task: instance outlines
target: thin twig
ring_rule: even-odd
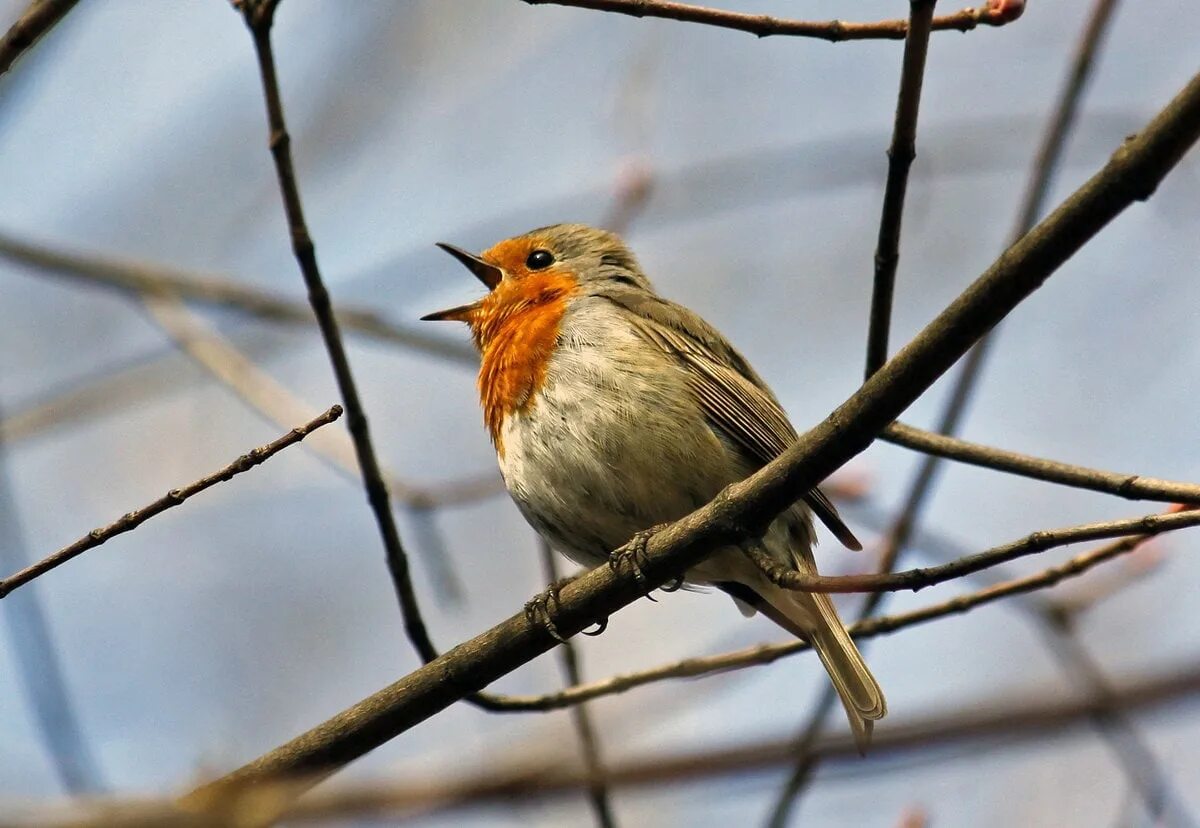
[[[315,323],[310,305],[210,274],[203,274],[154,263],[71,252],[42,244],[36,244],[0,233],[0,257],[40,271],[126,292],[178,296],[190,302],[229,310],[273,322],[309,326]],[[370,309],[342,307],[335,312],[343,330],[446,360],[454,364],[473,367],[478,366],[478,358],[469,347],[396,324]]]
[[[579,740],[585,769],[589,777],[599,780],[603,778],[605,772],[597,734],[587,704],[573,705],[571,711],[572,717]],[[607,787],[603,782],[598,781],[588,787],[588,795],[597,824],[602,828],[615,828],[617,823],[613,812]],[[569,641],[557,649],[568,686],[579,686],[582,682],[582,673],[575,645]],[[543,540],[539,539],[539,551],[547,581],[552,584],[559,582],[560,574],[554,550]]]
[[[19,19],[11,26],[0,40],[0,76],[7,72],[16,60],[64,17],[76,4],[79,0],[33,0]]]
[[[1138,135],[1126,141],[1110,161],[1036,228],[996,262],[824,421],[798,438],[782,455],[744,481],[728,486],[710,503],[649,537],[639,558],[640,579],[626,568],[599,566],[562,588],[554,622],[562,637],[575,635],[703,560],[714,549],[737,544],[793,504],[798,492],[806,491],[864,449],[973,344],[1042,283],[1093,236],[1134,201],[1146,199],[1200,136],[1200,78],[1197,74]],[[285,775],[303,775],[333,771],[551,649],[557,642],[543,624],[535,623],[522,611],[458,646],[372,696],[212,784],[218,788]],[[203,788],[188,800],[209,795]]]
[[[313,416],[313,408],[244,354],[202,317],[191,311],[178,298],[168,295],[149,294],[143,296],[143,303],[152,318],[188,356],[228,387],[243,401],[268,420],[282,426],[287,423]],[[498,475],[487,474],[434,486],[418,486],[382,471],[390,495],[405,506],[416,509],[468,503],[502,492],[502,482]],[[313,441],[310,450],[343,472],[357,479],[359,468],[354,442],[338,429],[321,435]]]
[[[874,282],[870,312],[865,374],[867,378],[881,367],[887,358],[889,337],[903,213],[910,167],[915,157],[915,142],[920,100],[931,26],[936,0],[912,0],[909,26],[903,54],[902,68],[891,142],[888,152],[888,168],[874,261]]]
[[[909,24],[907,20],[897,19],[863,23],[838,20],[822,21],[804,21],[778,18],[763,14],[750,14],[663,0],[522,0],[530,5],[552,4],[622,14],[640,18],[651,17],[701,24],[751,33],[761,38],[774,35],[808,37],[834,42],[875,39],[901,40],[906,37]],[[990,3],[978,8],[969,8],[932,20],[933,30],[970,31],[979,26],[1002,26],[1019,16]]]
[[[789,570],[771,561],[765,553],[752,549],[745,552],[777,585],[793,590],[825,593],[914,591],[951,580],[1026,556],[1069,544],[1132,535],[1152,535],[1200,524],[1200,509],[1190,508],[1179,512],[1147,515],[1136,518],[1095,523],[1035,532],[1021,539],[940,565],[900,571],[866,574],[825,576]]]
[[[165,495],[103,527],[95,529],[62,549],[0,581],[0,598],[77,556],[106,542],[116,536],[135,529],[147,520],[169,509],[180,505],[194,495],[259,465],[283,449],[300,442],[310,433],[338,419],[342,413],[342,407],[335,405],[316,418],[269,443],[241,456],[225,467],[180,488],[173,489]]]
[[[881,435],[882,439],[911,449],[943,458],[1066,486],[1109,494],[1132,500],[1147,500],[1163,502],[1200,503],[1200,484],[1173,481],[1083,467],[965,441],[954,437],[912,427],[898,422],[888,427]]]
[[[1007,598],[1053,587],[1065,579],[1076,577],[1109,560],[1133,552],[1153,536],[1143,535],[1123,538],[1031,575],[999,583],[922,608],[902,613],[860,620],[847,628],[855,640],[864,640],[949,616],[963,614],[977,607]],[[511,709],[531,711],[560,709],[604,696],[619,694],[649,684],[670,679],[692,678],[767,664],[811,648],[807,641],[791,640],[777,644],[764,644],[714,656],[694,657],[642,671],[614,676],[541,696],[507,696]]]
[[[361,402],[329,295],[319,271],[314,244],[307,228],[290,151],[290,139],[286,125],[271,40],[271,30],[276,4],[275,0],[247,1],[243,3],[243,16],[252,35],[259,66],[266,107],[270,150],[274,161],[295,257],[298,262],[347,413],[347,424],[353,440],[368,501],[379,527],[392,580],[400,605],[406,633],[420,656],[428,662],[437,655],[420,613],[408,563],[391,510],[390,501],[373,446],[365,410]]]
[[[915,156],[915,143],[920,100],[931,28],[936,0],[910,0],[910,10],[891,142],[888,152],[889,162],[874,259],[874,277],[869,317],[864,379],[868,379],[887,362],[895,282],[899,259],[899,246],[909,171]],[[836,694],[832,684],[823,685],[820,697],[803,726],[797,740],[797,763],[777,797],[767,821],[769,828],[785,828],[798,795],[810,777],[816,761],[812,748],[826,719],[835,706]],[[902,518],[886,539],[878,568],[882,572],[891,572],[913,523]],[[882,598],[877,594],[869,597],[859,613],[860,620],[873,614]]]
[[[1084,30],[1081,44],[1061,97],[1055,109],[1030,176],[1030,183],[1018,215],[1014,243],[1031,229],[1041,211],[1059,162],[1096,49],[1112,8],[1112,0],[1100,0]],[[915,531],[923,507],[934,487],[941,466],[939,457],[929,456],[919,466],[899,515],[885,538],[881,570],[890,570]],[[938,422],[937,432],[950,436],[956,433],[976,384],[992,337],[985,336],[971,348]],[[774,826],[780,826],[786,819],[786,814],[806,785],[816,761],[810,751],[802,750],[801,758],[775,809]],[[822,709],[815,712],[801,738],[802,743],[812,741],[819,723],[832,707],[832,696],[827,687]],[[862,612],[863,617],[873,613],[883,599],[882,592],[869,596]]]

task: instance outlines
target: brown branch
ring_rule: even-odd
[[[1021,539],[940,565],[887,573],[831,576],[823,576],[785,569],[772,561],[764,552],[748,547],[746,553],[777,585],[793,590],[825,593],[914,591],[961,577],[1022,557],[1074,543],[1133,535],[1146,536],[1200,524],[1200,509],[1188,509],[1180,512],[1148,515],[1136,518],[1088,524],[1035,532]]]
[[[522,0],[529,5],[549,4],[616,13],[640,18],[649,17],[701,24],[751,33],[761,38],[774,35],[808,37],[834,42],[877,39],[900,40],[906,37],[909,24],[907,20],[897,19],[863,23],[838,20],[822,21],[806,21],[778,18],[768,15],[737,12],[663,0]],[[932,29],[966,32],[981,26],[1002,26],[1019,17],[992,2],[981,8],[968,8],[932,20]]]
[[[152,263],[70,252],[0,234],[0,257],[40,271],[126,292],[160,295],[175,295],[194,303],[225,309],[273,322],[308,326],[314,323],[312,308],[305,302],[293,300],[209,274],[203,274]],[[478,359],[471,348],[389,322],[375,311],[363,308],[338,308],[336,314],[339,324],[345,330],[466,366],[477,367]]]
[[[887,153],[889,161],[874,261],[874,283],[870,310],[865,377],[869,377],[884,364],[887,358],[896,273],[898,265],[901,228],[909,171],[916,154],[915,143],[921,93],[931,27],[936,0],[912,0],[891,142]]]
[[[11,26],[0,40],[0,76],[7,72],[19,57],[32,46],[65,16],[76,4],[79,0],[33,0],[19,19]]]
[[[286,125],[271,40],[271,30],[276,0],[244,0],[241,11],[252,35],[263,87],[269,133],[269,146],[275,165],[294,254],[300,268],[347,414],[347,425],[352,437],[368,500],[379,528],[391,577],[399,601],[407,635],[420,656],[428,662],[437,656],[421,616],[408,563],[391,510],[390,501],[373,446],[365,410],[361,402],[329,295],[319,271],[314,244],[307,228],[290,151],[290,139]]]
[[[1154,536],[1143,535],[1127,537],[1074,557],[1063,563],[1028,576],[999,583],[919,609],[897,614],[861,620],[849,626],[848,630],[856,640],[864,640],[949,616],[963,614],[977,607],[1010,597],[1053,587],[1065,579],[1076,577],[1109,560],[1133,552]],[[618,694],[662,680],[699,677],[765,664],[810,649],[810,644],[799,639],[777,644],[765,644],[713,656],[693,657],[643,671],[619,675],[539,696],[506,696],[512,711],[539,711],[560,709],[605,696]]]
[[[190,497],[221,482],[226,481],[262,463],[283,449],[299,442],[312,432],[338,419],[342,413],[342,408],[336,405],[311,421],[290,431],[279,438],[242,456],[223,468],[178,489],[173,489],[162,497],[136,510],[129,512],[113,523],[93,530],[73,543],[45,558],[0,581],[0,598],[75,557],[106,542],[116,536],[135,529],[147,520],[169,509],[180,505]]]
[[[223,824],[262,824],[264,815],[294,823],[311,820],[394,817],[492,803],[528,802],[576,793],[599,781],[616,788],[660,788],[669,783],[725,778],[740,773],[760,772],[794,761],[794,746],[790,740],[773,739],[720,748],[661,753],[611,767],[601,779],[562,765],[529,769],[494,769],[480,777],[452,780],[441,778],[348,784],[311,794],[287,805],[309,781],[289,781],[256,787],[226,788],[193,803],[185,814],[173,802],[99,803],[90,811],[94,818],[70,823],[77,828],[156,825],[207,826],[219,814]],[[1103,705],[1094,699],[1043,698],[1043,693],[1019,702],[1008,697],[984,700],[970,708],[916,718],[886,728],[876,734],[867,763],[878,763],[881,772],[893,766],[889,761],[911,752],[952,745],[974,745],[978,750],[988,741],[1005,746],[1054,738],[1093,716]],[[1192,666],[1115,686],[1110,702],[1120,711],[1146,711],[1200,695],[1200,670]],[[823,737],[814,748],[823,759],[858,759],[857,747],[848,735]],[[30,816],[37,825],[53,821],[54,810]]]
[[[312,416],[313,407],[253,361],[201,317],[188,309],[180,300],[172,296],[151,294],[143,296],[143,303],[153,319],[188,356],[230,389],[243,401],[267,419],[280,425]],[[381,470],[390,495],[405,506],[416,509],[473,502],[500,493],[503,489],[499,476],[491,473],[435,486],[417,486]],[[359,465],[353,440],[339,429],[321,434],[311,442],[310,450],[356,480],[359,475]]]
[[[1200,503],[1200,484],[1180,482],[1094,469],[991,447],[920,429],[897,422],[888,427],[880,436],[883,440],[930,455],[1052,483],[1109,494],[1132,500],[1149,500],[1163,502]]]
[[[1200,78],[1199,74],[1136,136],[1127,140],[1108,163],[1036,228],[1008,251],[822,423],[805,433],[782,455],[742,483],[730,485],[709,504],[650,537],[639,567],[642,578],[602,565],[563,587],[554,621],[559,633],[569,638],[700,562],[713,549],[738,543],[793,503],[795,498],[861,451],[980,337],[1043,283],[1056,269],[1132,202],[1146,198],[1200,136]],[[552,648],[556,642],[547,630],[520,612],[348,709],[212,784],[219,788],[278,776],[330,773]],[[194,802],[208,795],[203,788],[187,798]]]
[[[580,703],[572,707],[571,712],[575,728],[578,735],[585,769],[589,777],[600,781],[605,774],[598,738],[587,704]],[[603,782],[598,781],[588,787],[588,797],[599,828],[615,828],[616,824],[607,787]],[[582,685],[582,673],[576,648],[572,642],[567,641],[558,651],[565,676],[570,686]],[[539,539],[539,551],[547,581],[553,585],[561,579],[554,550],[543,540]],[[513,709],[511,697],[505,697],[506,705],[504,709]]]

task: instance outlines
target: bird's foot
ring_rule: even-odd
[[[628,567],[639,584],[644,588],[646,597],[655,600],[647,587],[647,579],[642,569],[646,562],[646,551],[649,539],[666,527],[666,524],[660,524],[638,532],[633,536],[627,544],[612,553],[609,558],[609,566],[615,573],[620,574],[623,567]],[[663,587],[664,591],[670,592],[679,589],[684,579],[680,577],[675,579],[668,585]]]
[[[566,639],[560,633],[554,620],[560,604],[560,592],[565,586],[578,578],[581,573],[555,580],[542,592],[526,603],[524,609],[526,618],[530,623],[543,625],[553,638],[561,643],[566,643]],[[595,629],[580,631],[585,635],[593,637],[601,634],[607,629],[608,621],[607,617],[596,622]]]
[[[533,624],[541,624],[553,638],[561,643],[566,643],[566,639],[560,634],[554,620],[554,616],[557,612],[560,604],[559,594],[562,588],[575,579],[578,575],[573,575],[553,581],[548,587],[525,604],[524,610],[526,619]]]

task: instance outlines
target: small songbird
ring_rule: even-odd
[[[538,229],[498,243],[478,257],[447,244],[438,245],[463,263],[491,291],[479,301],[425,316],[425,320],[455,320],[467,323],[481,356],[478,386],[484,417],[507,489],[527,521],[554,548],[585,567],[596,566],[637,533],[678,519],[707,503],[726,486],[747,477],[782,453],[798,437],[771,390],[724,337],[696,314],[657,295],[629,249],[615,234],[578,224],[561,224]],[[686,573],[687,583],[712,586],[731,595],[746,615],[759,611],[789,632],[810,642],[822,661],[845,708],[860,750],[868,743],[874,722],[886,714],[885,698],[827,596],[778,588],[738,547],[719,550]],[[827,498],[815,487],[771,524],[759,545],[775,562],[803,572],[815,572],[813,512],[847,548],[862,549]]]

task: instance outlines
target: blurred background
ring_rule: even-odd
[[[382,461],[400,487],[397,511],[430,632],[444,649],[512,614],[545,583],[535,538],[502,490],[477,404],[466,330],[416,323],[421,314],[477,297],[478,285],[433,242],[479,249],[535,226],[567,220],[620,226],[659,290],[714,322],[770,381],[798,429],[819,421],[861,382],[874,251],[902,49],[898,40],[833,44],[504,0],[284,1],[273,33],[298,175],[322,270],[338,305],[370,310],[425,339],[346,334]],[[270,158],[253,46],[238,14],[218,0],[84,2],[0,82],[0,352],[2,575],[225,463],[340,400],[315,326],[120,289],[70,267],[32,266],[27,245],[98,261],[228,281],[303,303]],[[414,669],[378,538],[339,425],[51,573],[0,603],[0,809],[31,814],[74,791],[161,797],[253,758]],[[1196,432],[1200,354],[1200,161],[1192,152],[1152,198],[1121,216],[1001,327],[962,433],[970,439],[1072,462],[1181,480],[1200,480]],[[901,345],[995,258],[1010,233],[1031,161],[1092,2],[1036,2],[1012,25],[932,35],[899,269],[892,344]],[[920,812],[936,825],[1152,825],[1124,753],[1084,718],[1053,726],[824,762],[793,814],[793,824],[889,826]],[[866,656],[888,694],[890,715],[877,732],[965,712],[1086,697],[1027,602],[1005,602],[873,641]],[[791,738],[801,728],[826,679],[808,654],[732,674],[652,685],[590,704],[608,764]],[[1074,637],[1116,687],[1195,668],[1200,649],[1198,536],[1182,532],[1054,591],[1074,606]],[[1107,35],[1050,203],[1072,191],[1186,82],[1200,63],[1200,24],[1185,2],[1122,3]],[[947,464],[905,562],[917,565],[1012,540],[1037,529],[1143,514],[1160,508]],[[455,779],[511,767],[579,761],[568,713],[493,715],[459,704],[345,769],[340,781]],[[603,636],[577,641],[588,678],[782,638],[766,619],[745,620],[724,596],[677,593],[620,612]],[[789,770],[781,765],[611,791],[619,824],[703,826],[762,823]],[[1160,824],[1188,824],[1200,810],[1200,713],[1194,687],[1128,716],[1170,805]],[[920,456],[878,443],[835,478],[862,495],[842,508],[869,550],[854,556],[827,537],[818,554],[826,572],[866,571]],[[586,797],[574,793],[414,815],[414,826],[592,825]],[[726,8],[816,19],[903,17],[905,2],[722,2]],[[496,691],[533,694],[562,686],[557,659],[548,655],[501,681]],[[888,612],[919,606],[980,586],[976,580],[888,598]],[[932,425],[950,386],[944,379],[905,415],[914,425]],[[1077,549],[1025,560],[1005,573],[1037,570]],[[0,0],[6,26],[26,5]]]

